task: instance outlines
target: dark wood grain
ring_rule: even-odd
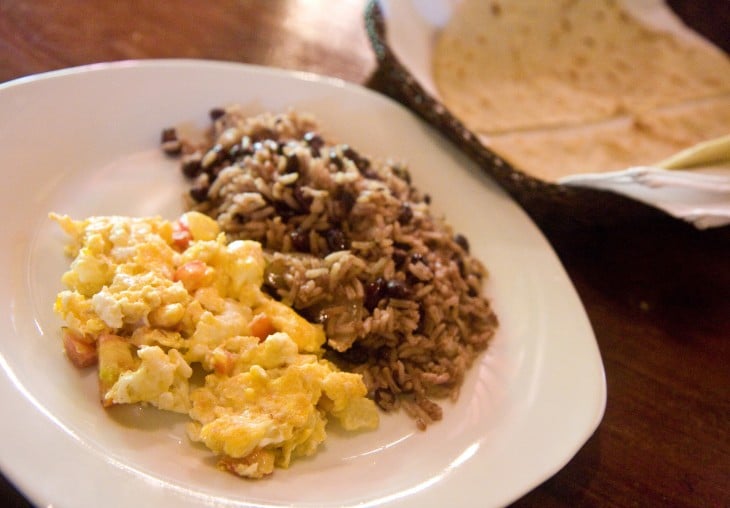
[[[573,461],[553,478],[521,500],[515,506],[726,506],[730,473],[728,374],[730,323],[730,231],[724,230],[701,232],[667,219],[614,230],[557,232],[544,228],[577,288],[597,336],[606,371],[608,394],[606,413],[601,426]]]
[[[98,0],[31,1],[5,0],[0,3],[0,82],[38,72],[91,63],[115,60],[149,58],[201,58],[242,62],[315,72],[358,82],[364,82],[374,64],[362,25],[362,2],[353,0],[321,2],[297,1],[216,0],[212,5],[196,0],[102,2]]]
[[[658,218],[617,228],[564,230],[559,224],[538,224],[559,255],[586,308],[597,337],[606,369],[608,400],[605,417],[595,434],[563,470],[514,504],[520,507],[605,506],[729,506],[730,494],[730,227],[702,232],[669,218]],[[362,1],[316,1],[188,0],[107,2],[103,1],[3,0],[0,4],[0,82],[34,73],[83,64],[122,59],[180,57],[237,61],[326,74],[358,83],[367,83],[375,64],[362,27]],[[701,2],[670,0],[669,4],[692,26],[729,51],[730,1]],[[8,481],[0,478],[1,506],[29,506]]]

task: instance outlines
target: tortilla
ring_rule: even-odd
[[[571,128],[551,129],[502,134],[483,138],[483,142],[505,158],[513,165],[528,173],[548,181],[556,181],[565,176],[582,173],[615,171],[635,166],[654,164],[686,148],[701,142],[726,135],[730,130],[730,95],[670,106],[649,112]]]
[[[545,2],[540,0],[462,0],[436,40],[432,62],[434,80],[442,102],[491,148],[530,174],[550,180],[577,172],[610,171],[637,164],[650,164],[699,141],[730,132],[730,60],[723,52],[696,36],[684,37],[641,22],[614,0],[569,0]]]

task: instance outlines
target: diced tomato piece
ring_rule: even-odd
[[[189,227],[185,221],[181,219],[174,222],[172,235],[173,245],[180,251],[186,250],[189,246],[192,240],[192,236]]]
[[[250,324],[251,335],[257,337],[260,341],[264,341],[268,336],[277,331],[274,326],[270,318],[266,314],[260,313],[254,316]]]
[[[213,362],[213,367],[216,373],[220,375],[230,375],[233,370],[234,364],[234,360],[233,356],[230,352],[226,351],[222,354],[216,355]]]
[[[205,285],[205,279],[207,266],[203,261],[197,260],[193,260],[179,267],[175,272],[173,280],[182,282],[187,291],[191,293]]]

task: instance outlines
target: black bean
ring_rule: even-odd
[[[392,258],[394,262],[397,269],[401,269],[405,262],[407,258],[407,254],[401,250],[397,249],[393,251]]]
[[[462,278],[465,278],[467,274],[466,271],[466,266],[464,262],[460,257],[457,261],[457,265],[459,270],[459,272]]]
[[[348,213],[352,210],[358,198],[350,191],[344,190],[341,194],[339,198],[343,205],[345,209]]]
[[[363,364],[367,362],[369,358],[369,354],[367,349],[357,344],[355,344],[347,350],[343,352],[338,355],[345,361],[354,364],[358,365]]]
[[[261,290],[265,293],[272,298],[276,300],[281,300],[281,295],[279,295],[277,289],[274,287],[268,285],[268,284],[264,284],[261,286]]]
[[[207,199],[208,192],[209,188],[208,185],[197,185],[192,187],[189,192],[191,197],[197,202],[201,202]]]
[[[359,157],[355,162],[355,164],[360,173],[366,178],[373,179],[377,179],[378,175],[376,171],[371,168],[370,162],[367,158],[363,157]]]
[[[326,231],[325,236],[328,246],[331,252],[345,250],[347,247],[345,234],[338,228],[331,228]]]
[[[308,212],[314,197],[309,196],[304,193],[302,186],[297,186],[294,188],[293,195],[297,202],[301,207],[304,212]]]
[[[316,132],[312,131],[307,131],[303,136],[303,140],[310,146],[315,146],[319,148],[323,147],[323,139]]]
[[[285,275],[286,269],[286,262],[280,259],[278,260],[275,259],[265,267],[264,278],[265,285],[278,289],[287,288],[288,286]]]
[[[166,128],[162,131],[161,136],[161,141],[162,143],[170,141],[176,141],[178,140],[177,133],[175,128]]]
[[[161,145],[162,149],[166,154],[171,155],[176,155],[180,153],[182,149],[182,144],[178,138],[176,128],[167,128],[162,131],[161,136]]]
[[[333,197],[334,199],[334,205],[332,215],[333,225],[335,225],[343,220],[345,220],[350,213],[356,201],[356,198],[354,194],[345,188],[339,188],[335,193]]]
[[[458,244],[466,253],[469,253],[470,249],[470,247],[469,243],[467,239],[464,235],[460,234],[456,234],[454,237],[454,242]]]
[[[310,251],[309,232],[298,228],[289,233],[294,249],[300,252],[308,253]]]
[[[314,132],[310,131],[310,132],[305,133],[303,138],[305,142],[309,145],[311,153],[313,157],[320,157],[320,149],[324,146],[324,142],[323,138]]]
[[[306,313],[302,315],[311,322],[315,323],[324,324],[329,319],[329,315],[327,313],[327,309],[319,309],[315,312],[311,309],[316,309],[316,307],[312,307],[314,308],[305,309]]]
[[[379,277],[373,281],[367,283],[364,288],[364,300],[363,305],[370,313],[377,307],[378,303],[385,295],[386,281],[381,277]]]
[[[405,285],[408,287],[414,286],[419,283],[421,282],[419,278],[409,271],[407,271],[405,275]]]
[[[212,121],[215,121],[224,116],[226,112],[225,109],[221,108],[212,108],[209,112],[209,116]]]
[[[283,172],[287,174],[291,173],[295,173],[299,171],[300,164],[299,163],[299,157],[295,154],[291,154],[286,157],[286,164]]]
[[[401,299],[405,299],[411,297],[412,291],[405,282],[396,279],[392,279],[387,281],[386,286],[386,292],[389,297]]]
[[[353,149],[347,145],[343,145],[342,150],[342,152],[343,156],[351,160],[356,163],[360,158],[359,154]]]
[[[416,263],[423,262],[425,263],[423,255],[419,253],[413,253],[410,258],[411,259],[411,263]]]
[[[423,334],[425,329],[426,319],[426,313],[423,304],[419,303],[419,309],[418,307],[419,317],[419,321],[415,331],[414,332],[418,334]]]
[[[207,173],[209,177],[209,183],[213,183],[217,178],[217,177],[224,168],[225,170],[225,165],[218,165],[211,167],[207,168]]]
[[[380,346],[375,352],[375,357],[380,360],[387,362],[391,360],[391,356],[398,351],[393,349],[386,346]]]
[[[286,202],[282,201],[273,201],[272,203],[275,209],[277,214],[282,220],[285,224],[290,219],[298,214],[298,211],[291,208]]]
[[[397,221],[402,225],[408,224],[412,219],[414,214],[412,209],[408,203],[402,203],[400,210]]]
[[[194,178],[199,175],[202,169],[201,164],[201,156],[199,152],[195,153],[184,157],[181,164],[181,169],[184,175],[189,178]]]
[[[235,213],[233,216],[234,221],[238,224],[243,224],[246,222],[246,218],[243,214],[239,213]]]
[[[367,178],[376,178],[377,174],[370,169],[370,162],[367,158],[363,157],[348,145],[341,145],[340,150],[343,157],[352,161],[360,173]]]
[[[336,152],[334,150],[329,153],[328,157],[328,161],[329,163],[334,165],[337,169],[338,170],[342,170],[343,166],[343,162],[342,161]]]

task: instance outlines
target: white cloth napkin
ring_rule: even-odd
[[[572,175],[561,180],[561,184],[589,187],[616,192],[658,208],[673,216],[687,221],[702,229],[730,224],[730,169],[725,170],[725,174],[707,173],[701,170],[683,171],[671,170],[655,167],[635,167],[612,173]]]
[[[652,166],[631,167],[625,170],[605,173],[576,174],[561,179],[559,184],[588,187],[615,192],[658,208],[675,217],[688,221],[700,229],[730,225],[730,135],[696,145]]]

